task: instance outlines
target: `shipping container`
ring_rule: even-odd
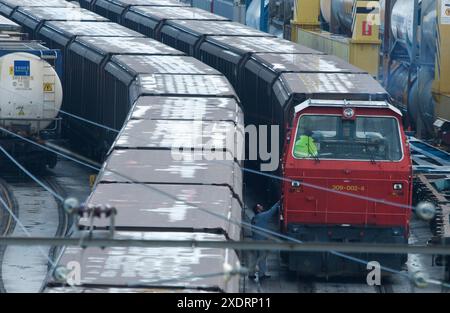
[[[225,77],[217,75],[168,75],[154,74],[150,75],[142,74],[137,77],[130,89],[130,99],[132,104],[139,96],[147,95],[188,96],[221,97],[237,98],[237,97],[232,87]]]
[[[160,7],[138,6],[133,6],[123,15],[122,24],[123,25],[139,32],[153,38],[159,39],[160,29],[166,21],[173,20],[197,20],[220,21],[227,21],[227,19],[207,12],[200,9],[188,7],[185,8],[181,7]]]
[[[169,21],[162,26],[160,34],[160,40],[164,43],[188,54],[197,57],[198,49],[200,45],[207,36],[229,36],[262,37],[273,37],[273,35],[268,34],[235,22],[223,21],[213,21],[215,22],[196,20],[182,20],[180,21]]]
[[[227,187],[207,185],[177,185],[155,184],[149,185],[115,183],[111,184],[99,184],[87,202],[93,206],[106,203],[118,210],[115,220],[115,226],[117,230],[171,231],[193,232],[204,232],[222,234],[233,240],[240,240],[241,235],[239,223],[241,219],[242,207]],[[92,225],[98,229],[107,229],[110,225],[108,219],[95,219]],[[90,224],[89,218],[81,218],[78,224],[83,228],[88,228]],[[214,218],[213,214],[219,215],[224,218]],[[181,202],[186,200],[186,204]]]
[[[115,56],[105,65],[105,75],[102,98],[105,101],[103,107],[107,106],[114,111],[114,121],[108,119],[106,125],[120,130],[135,98],[130,100],[129,90],[131,85],[139,74],[155,74],[160,75],[173,74],[180,75],[184,74],[195,75],[217,75],[219,78],[220,73],[197,60],[191,57],[183,56]],[[167,79],[173,76],[168,75]]]
[[[11,16],[14,11],[19,7],[56,7],[65,8],[63,7],[72,8],[77,8],[77,6],[67,1],[63,0],[2,0],[0,3],[0,13],[8,17]]]
[[[93,3],[97,0],[78,0],[79,3],[81,8],[84,8],[88,10],[92,10],[92,7]]]
[[[237,141],[236,137],[237,133],[236,126],[233,122],[220,121],[184,120],[173,121],[167,120],[129,120],[124,126],[114,142],[114,149],[143,149],[186,150],[208,150],[212,158],[221,160],[226,158],[229,152],[233,158],[238,159],[238,152],[235,147]]]
[[[229,187],[228,188],[242,205],[242,191],[243,181],[241,166],[236,162],[231,154],[227,155],[225,160],[216,160],[212,159],[208,160],[211,156],[209,151],[202,151],[182,150],[178,151],[172,150],[154,150],[132,149],[117,150],[113,149],[110,154],[97,180],[101,184],[124,183],[147,184],[163,184],[190,185],[194,184],[201,185],[216,185]]]
[[[37,7],[33,8],[27,7],[19,7],[11,16],[11,18],[22,25],[25,31],[30,34],[30,38],[34,39],[36,34],[46,21],[78,21],[101,22],[109,21],[107,19],[90,11],[83,9],[52,7]]]
[[[239,74],[242,70],[242,67],[250,56],[254,53],[270,52],[275,53],[310,54],[323,54],[314,50],[296,44],[289,41],[273,37],[255,37],[225,36],[209,36],[199,47],[198,57],[207,64],[217,69],[224,74],[236,89],[239,93]]]
[[[233,275],[229,281],[224,279],[223,271],[224,263],[234,267],[238,260],[236,253],[230,249],[206,248],[172,248],[164,247],[142,248],[131,247],[122,247],[101,248],[93,247],[66,247],[60,259],[59,264],[65,267],[72,268],[74,264],[79,265],[81,280],[74,286],[68,286],[57,281],[50,281],[47,286],[46,292],[105,292],[125,292],[129,291],[148,292],[175,291],[186,292],[239,292],[239,275]],[[121,231],[116,234],[115,238],[122,240],[181,240],[222,241],[226,240],[225,236],[216,234],[184,232],[129,232]],[[84,236],[90,236],[87,231],[80,234]]]
[[[133,6],[147,6],[184,7],[189,5],[182,3],[175,0],[96,0],[92,5],[93,11],[99,14],[108,18],[112,21],[117,23],[121,23],[123,14],[127,11]]]
[[[236,126],[241,126],[244,120],[243,113],[239,103],[234,98],[187,97],[173,97],[151,96],[142,96],[137,100],[130,111],[129,119],[139,119],[156,120],[160,119],[167,120],[183,120],[222,121],[229,121],[235,123]]]
[[[48,22],[45,22],[37,34],[37,39],[44,41],[48,47],[60,49],[64,52],[67,45],[78,36],[89,37],[144,37],[144,36],[134,31],[128,29],[118,24],[109,22],[100,23],[96,22],[63,21],[52,21]]]
[[[114,105],[102,100],[102,95],[107,92],[102,90],[106,85],[104,67],[114,55],[183,55],[178,51],[149,38],[123,37],[77,37],[69,46],[67,50],[67,61],[71,66],[67,75],[66,92],[70,101],[66,102],[66,109],[70,112],[94,122],[111,127],[115,127]],[[101,151],[94,154],[104,154],[109,147],[116,134],[85,123],[71,119],[71,135],[76,137],[89,138],[91,144],[87,145],[90,149],[97,146]],[[128,103],[122,103],[123,107],[128,107]]]

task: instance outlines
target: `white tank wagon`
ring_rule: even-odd
[[[37,134],[52,124],[57,116],[62,103],[62,87],[61,82],[53,66],[44,59],[28,53],[19,52],[8,54],[0,58],[0,85],[2,97],[0,99],[0,118],[3,127],[29,135]]]
[[[0,144],[4,147],[17,159],[23,163],[41,168],[46,166],[53,167],[56,163],[56,156],[37,146],[26,142],[12,133],[41,143],[48,139],[54,139],[58,137],[60,132],[60,124],[58,116],[62,103],[63,95],[62,86],[58,71],[61,67],[61,61],[59,52],[55,50],[50,50],[35,41],[8,41],[0,43],[0,96]]]

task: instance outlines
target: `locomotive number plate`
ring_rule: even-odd
[[[332,190],[339,191],[358,192],[364,192],[366,188],[365,186],[351,185],[333,185],[331,186]]]

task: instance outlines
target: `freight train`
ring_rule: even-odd
[[[243,116],[240,101],[228,81],[218,71],[183,53],[83,9],[77,9],[77,21],[68,13],[63,0],[51,2],[56,6],[41,8],[26,7],[26,2],[10,11],[11,18],[28,27],[28,33],[54,47],[61,49],[64,59],[64,88],[66,95],[63,110],[71,120],[67,130],[75,144],[104,153],[106,160],[98,176],[93,192],[87,201],[89,205],[108,204],[116,207],[115,238],[130,239],[210,240],[214,241],[241,240],[240,224],[243,200],[241,166],[233,150],[225,145],[225,138],[236,136],[243,123]],[[80,276],[74,288],[67,288],[65,280],[52,279],[47,285],[46,292],[73,291],[141,291],[162,290],[239,292],[239,279],[236,275],[224,280],[224,271],[237,265],[239,260],[235,251],[229,249],[137,248],[79,249],[75,247],[65,249],[60,260],[60,266],[78,266]],[[108,230],[110,224],[105,219],[80,219],[78,225],[82,234],[90,230],[96,236]],[[199,155],[225,154],[224,161],[217,162],[194,158]],[[182,144],[181,158],[172,156],[172,145]],[[76,118],[80,117],[107,127],[99,127]],[[0,0],[6,6],[10,1]]]
[[[108,203],[117,207],[116,229],[120,238],[234,240],[241,239],[239,224],[243,206],[241,160],[222,143],[213,150],[231,155],[223,163],[190,158],[192,150],[207,154],[209,147],[193,142],[181,160],[172,158],[170,148],[175,141],[191,142],[201,112],[204,142],[213,134],[214,140],[237,134],[243,122],[241,102],[225,78],[235,87],[242,101],[247,124],[278,125],[281,130],[278,138],[272,138],[280,147],[282,164],[272,171],[289,180],[291,185],[282,185],[279,180],[266,182],[273,199],[283,198],[283,231],[302,240],[319,241],[407,242],[411,197],[411,164],[398,111],[389,104],[389,95],[369,74],[336,58],[207,13],[197,15],[194,9],[171,10],[149,0],[80,1],[81,6],[115,19],[134,31],[109,22],[44,21],[36,34],[51,46],[61,48],[66,57],[65,93],[85,94],[86,98],[69,104],[70,112],[121,131],[116,139],[114,132],[95,130],[99,142],[113,142],[88,204]],[[131,272],[137,286],[148,287],[154,279],[223,271],[223,263],[236,264],[236,252],[201,248],[199,254],[181,249],[97,249],[67,248],[61,259],[61,265],[81,262],[82,284],[74,290],[112,290],[124,287]],[[333,273],[339,263],[326,253],[312,255],[290,255],[290,268],[309,274]],[[294,160],[291,147],[303,130],[302,118],[325,115],[333,120],[319,120],[310,131],[318,153]],[[167,283],[156,287],[238,291],[238,280],[226,281],[217,278]],[[406,256],[394,256],[379,261],[398,269]],[[184,200],[228,218],[211,217],[203,210],[187,205]],[[56,281],[49,284],[49,291],[71,291]],[[99,220],[93,225],[96,231],[108,230],[107,222]],[[372,198],[387,199],[405,208],[374,202]],[[372,125],[379,120],[387,125],[385,132]],[[304,264],[317,260],[319,266],[309,267]],[[89,274],[92,261],[99,270]],[[91,226],[87,220],[80,220],[81,227]],[[185,54],[194,56],[210,66],[202,64]],[[146,38],[138,32],[145,32],[154,39]],[[314,192],[312,186],[319,186],[320,193]],[[76,112],[87,104],[89,110]],[[306,206],[298,207],[296,197]],[[335,173],[328,169],[339,164]],[[336,147],[347,147],[340,153]],[[370,261],[372,256],[360,255]]]
[[[319,52],[228,21],[208,21],[184,19],[182,11],[178,16],[159,17],[157,25],[153,20],[157,11],[148,6],[145,13],[136,1],[110,0],[98,0],[88,4],[81,0],[81,5],[100,13],[97,3],[112,2],[117,6],[115,10],[116,20],[126,26],[139,32],[151,28],[146,34],[166,44],[195,57],[222,72],[236,89],[244,105],[246,124],[267,125],[277,125],[281,127],[280,137],[276,138],[280,146],[282,164],[274,173],[300,183],[298,187],[288,186],[277,181],[268,181],[267,185],[273,201],[279,197],[283,198],[283,232],[306,241],[407,242],[409,231],[409,224],[412,189],[412,167],[401,121],[401,113],[389,104],[390,97],[378,82],[365,72],[333,57]],[[296,123],[300,113],[309,115],[314,113],[320,115],[326,112],[333,117],[334,122],[324,121],[313,123],[317,128],[311,130],[323,150],[313,157],[294,161],[290,153],[299,127]],[[309,274],[347,272],[355,272],[354,266],[342,266],[342,258],[332,258],[329,253],[308,255],[291,254],[289,262],[290,269]],[[400,269],[406,260],[405,254],[387,257],[361,254],[362,259],[370,260],[374,258],[395,269]],[[385,205],[371,201],[351,201],[355,195],[374,199],[381,198],[399,205]],[[323,188],[332,190],[333,186],[351,194],[342,196],[322,195]],[[386,123],[386,132],[377,130],[374,122]],[[344,150],[340,156],[332,154],[338,145]],[[302,185],[319,185],[320,193]],[[353,111],[355,116],[346,119],[344,112]],[[311,99],[310,105],[301,110],[301,104]],[[262,186],[263,179],[259,177],[255,180]],[[117,9],[121,4],[123,9],[121,14]],[[330,166],[338,170],[330,172]],[[139,11],[139,15],[129,13]]]
[[[56,155],[32,144],[16,138],[10,132],[18,134],[29,140],[41,143],[49,139],[58,139],[60,130],[59,111],[62,101],[62,86],[59,78],[62,74],[62,60],[58,50],[52,50],[35,41],[23,40],[22,27],[0,15],[0,126],[5,130],[0,133],[0,144],[15,158],[22,164],[41,170],[47,167],[55,167],[57,160]],[[6,156],[2,156],[1,165],[8,164]]]

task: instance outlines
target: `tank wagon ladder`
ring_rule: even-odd
[[[56,95],[55,93],[56,79],[55,75],[51,74],[44,74],[43,77],[43,87],[44,93],[43,110],[43,114],[44,116],[48,116],[47,112],[51,114],[55,112],[56,106]],[[51,64],[47,62],[44,66],[45,70],[52,68]],[[44,71],[47,73],[52,73],[49,71]],[[57,128],[57,125],[54,126]]]

